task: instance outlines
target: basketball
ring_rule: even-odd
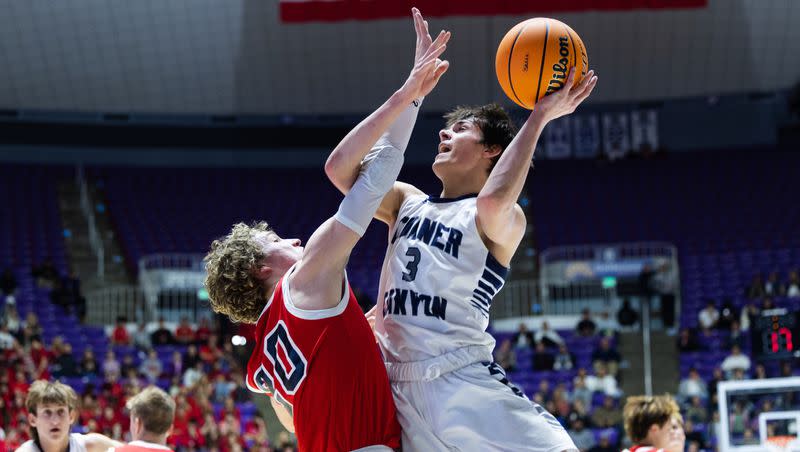
[[[496,72],[498,80],[505,94],[514,102],[524,108],[532,110],[537,102],[543,97],[561,88],[565,82],[571,67],[576,66],[575,84],[579,83],[588,70],[588,59],[585,47],[579,35],[567,25],[553,18],[532,18],[518,24],[506,33],[499,45],[496,56]]]

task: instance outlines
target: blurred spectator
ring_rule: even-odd
[[[754,371],[754,375],[753,379],[764,379],[768,378],[764,365],[759,363],[755,366]]]
[[[228,380],[225,375],[220,373],[216,375],[213,387],[213,401],[216,403],[222,403],[226,401],[236,387],[236,384]]]
[[[559,371],[572,370],[574,366],[575,360],[572,354],[568,350],[565,344],[559,345],[559,350],[554,359],[553,369]]]
[[[80,372],[85,376],[97,376],[99,372],[98,365],[93,350],[90,348],[86,348],[83,353],[82,358],[80,364]]]
[[[579,375],[575,377],[574,386],[572,393],[573,404],[580,402],[586,407],[591,406],[592,394],[592,390],[587,387],[586,380],[587,377],[585,369],[579,369]]]
[[[584,337],[588,337],[594,335],[597,327],[596,323],[591,319],[591,313],[589,309],[585,308],[582,312],[581,320],[579,321],[576,327],[578,334]]]
[[[33,312],[29,312],[23,325],[22,330],[22,341],[23,345],[29,345],[33,339],[42,340],[43,328],[39,322],[38,316]]]
[[[686,401],[693,397],[699,397],[705,400],[708,398],[708,389],[706,384],[700,376],[696,368],[690,369],[688,377],[682,380],[679,385],[677,397],[680,401]]]
[[[534,343],[534,338],[532,333],[527,329],[527,325],[523,323],[520,323],[517,333],[513,336],[512,341],[514,347],[518,349],[523,348],[532,348]]]
[[[0,276],[0,295],[7,296],[11,296],[15,295],[16,290],[18,286],[17,280],[14,274],[10,268],[6,268]]]
[[[188,317],[182,317],[179,325],[176,330],[175,335],[175,339],[178,343],[183,344],[187,344],[195,342],[195,332],[190,323]]]
[[[631,307],[630,300],[625,299],[622,306],[617,313],[617,320],[622,327],[626,328],[630,328],[634,326],[638,321],[638,313]]]
[[[785,361],[781,363],[780,374],[781,377],[790,377],[794,375],[794,371],[793,366],[791,361]]]
[[[751,302],[744,307],[743,308],[740,314],[740,327],[742,331],[749,331],[751,325],[755,320],[759,316],[760,312],[758,308],[755,304]]]
[[[691,332],[688,328],[684,328],[680,330],[679,336],[677,342],[677,347],[680,352],[690,352],[697,351],[699,348],[695,339]]]
[[[619,325],[613,320],[607,311],[601,311],[597,313],[596,320],[596,333],[602,336],[612,337],[616,337]]]
[[[32,269],[32,275],[36,282],[37,286],[52,289],[59,280],[60,278],[58,272],[50,258],[46,258],[41,266],[34,266]]]
[[[184,368],[183,358],[182,354],[178,351],[174,351],[168,364],[166,371],[170,376],[182,376]]]
[[[586,387],[592,392],[602,392],[609,396],[616,397],[620,395],[620,391],[616,380],[613,376],[608,374],[605,366],[601,364],[602,365],[597,366],[595,370],[596,374],[587,376],[586,379]]]
[[[736,311],[732,305],[732,301],[728,297],[723,301],[720,312],[720,317],[717,323],[716,327],[721,330],[725,331],[731,329],[733,322],[738,322],[737,315]]]
[[[219,429],[216,422],[213,417],[213,413],[206,413],[202,424],[200,428],[200,433],[203,437],[206,443],[211,444],[218,444],[220,438],[220,434]]]
[[[614,447],[616,446],[611,443],[610,433],[604,432],[600,435],[598,444],[591,448],[588,452],[616,452],[620,449]]]
[[[762,299],[761,312],[773,309],[776,307],[772,299],[768,297],[766,297]]]
[[[696,423],[705,424],[708,420],[708,413],[702,399],[698,396],[693,396],[690,400],[689,406],[685,410],[686,415],[686,419],[689,419]]]
[[[184,369],[194,368],[196,363],[201,361],[198,351],[197,347],[194,345],[189,345],[187,348],[186,354],[183,358]]]
[[[8,326],[4,324],[0,326],[0,350],[10,350],[14,348],[17,343],[16,339],[8,330]]]
[[[217,361],[223,357],[223,352],[218,343],[219,338],[216,334],[212,334],[209,338],[207,344],[202,345],[199,347],[199,351],[200,359],[206,363],[211,364]]]
[[[595,409],[591,418],[594,426],[600,428],[607,428],[621,425],[623,418],[622,411],[617,407],[615,398],[609,395],[606,395],[601,406]]]
[[[790,298],[796,298],[800,297],[800,274],[797,270],[793,270],[789,272],[788,282],[786,286],[786,296]]]
[[[785,285],[781,284],[778,278],[778,273],[774,271],[769,274],[767,279],[764,285],[764,291],[766,296],[775,297],[780,297],[786,295],[786,289]]]
[[[515,370],[517,361],[516,354],[512,346],[510,339],[506,339],[501,342],[499,346],[495,351],[495,360],[501,367],[507,371],[512,372]]]
[[[131,338],[129,334],[125,324],[126,320],[124,317],[117,317],[116,321],[116,325],[111,335],[111,341],[112,345],[124,345],[126,346],[131,344]]]
[[[645,296],[649,300],[656,293],[653,280],[656,274],[656,271],[650,263],[644,263],[638,277],[639,292]]]
[[[166,327],[164,318],[163,317],[159,319],[158,328],[151,335],[151,342],[153,346],[170,345],[175,343],[174,337],[171,331]]]
[[[618,370],[619,364],[621,357],[619,353],[611,346],[611,342],[609,338],[603,338],[600,342],[599,346],[591,355],[592,362],[595,369],[597,371],[598,366],[602,366],[606,368],[609,374],[616,375]]]
[[[201,316],[198,327],[195,333],[195,337],[196,343],[201,344],[207,342],[212,333],[208,318]]]
[[[132,335],[132,341],[137,350],[144,352],[152,348],[150,337],[146,330],[146,324],[143,322],[139,322],[136,329]]]
[[[203,370],[203,361],[197,361],[193,367],[187,368],[183,376],[182,382],[185,387],[189,388],[193,388],[195,385],[205,374]]]
[[[741,400],[734,401],[734,405],[729,415],[729,428],[731,433],[735,435],[743,435],[749,423],[749,417]]]
[[[750,284],[746,287],[745,292],[746,298],[751,299],[755,299],[760,298],[766,295],[764,288],[763,278],[762,278],[761,274],[756,274],[753,278]]]
[[[589,430],[585,428],[584,422],[580,419],[576,419],[573,423],[572,428],[567,432],[580,452],[586,452],[596,444],[596,442],[593,433]]]
[[[709,330],[715,328],[719,319],[719,312],[715,306],[714,301],[710,300],[707,303],[705,308],[701,310],[698,316],[699,323],[702,328]]]
[[[730,335],[727,341],[727,348],[732,348],[735,344],[741,348],[745,348],[747,341],[747,336],[742,332],[738,321],[734,320],[731,324],[730,331]]]
[[[121,376],[125,377],[129,377],[131,373],[135,376],[138,376],[138,367],[134,361],[134,357],[130,354],[124,354],[121,364]]]
[[[706,448],[706,441],[705,437],[703,433],[695,430],[693,421],[687,418],[684,423],[684,431],[687,444],[688,443],[694,442],[698,444],[699,448]]]
[[[72,354],[73,349],[70,343],[65,343],[63,352],[54,361],[52,368],[53,377],[71,377],[79,375],[79,367]]]
[[[22,341],[23,338],[22,333],[22,328],[23,324],[20,318],[15,304],[6,304],[5,309],[5,315],[3,324],[7,328],[7,332],[16,338],[17,340]]]
[[[535,353],[532,359],[533,369],[535,371],[552,371],[554,363],[554,358],[552,354],[546,349],[543,342],[536,342]]]
[[[590,420],[587,408],[587,406],[582,399],[573,399],[572,407],[572,411],[568,414],[567,419],[567,427],[571,428],[574,426],[574,422],[578,420],[582,421],[584,425],[590,425]]]
[[[548,322],[544,321],[541,326],[541,328],[535,333],[534,338],[534,342],[539,343],[543,343],[547,347],[556,347],[565,343],[563,339],[556,331],[550,329]]]
[[[148,355],[146,359],[142,361],[139,367],[139,373],[145,377],[151,384],[155,383],[161,375],[163,370],[161,362],[156,351],[152,349],[148,353]]]
[[[106,378],[112,377],[113,378],[118,378],[121,374],[121,366],[114,353],[112,350],[107,350],[105,358],[102,364],[102,369],[103,373]]]
[[[731,350],[731,354],[724,359],[721,365],[722,370],[729,375],[736,369],[741,369],[746,372],[751,366],[751,362],[749,357],[741,353],[741,347],[734,345]]]

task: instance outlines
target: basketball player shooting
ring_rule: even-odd
[[[493,362],[494,339],[487,332],[491,299],[501,289],[512,257],[525,233],[525,215],[516,202],[524,186],[538,138],[549,121],[573,112],[591,93],[598,81],[592,70],[575,86],[573,68],[564,87],[540,100],[517,134],[509,116],[497,104],[471,108],[458,107],[445,116],[448,125],[440,131],[438,150],[433,165],[434,174],[443,182],[440,196],[428,196],[412,185],[396,182],[384,198],[375,216],[389,225],[389,242],[380,281],[375,330],[385,361],[403,430],[403,451],[455,451],[492,450],[552,452],[577,449],[558,421],[507,381],[503,369]],[[363,148],[354,145],[338,146],[330,156],[325,170],[333,184],[345,194],[356,188]],[[417,42],[415,62],[420,63],[431,40],[427,23],[415,7],[413,13]],[[416,119],[418,101],[391,125],[406,146]]]
[[[304,249],[298,240],[281,238],[263,222],[252,227],[238,223],[227,237],[214,241],[205,259],[208,276],[205,282],[213,310],[227,315],[231,320],[256,324],[256,344],[248,365],[246,381],[250,390],[268,394],[279,418],[287,429],[296,433],[299,451],[389,451],[400,447],[400,431],[386,369],[375,345],[372,331],[347,282],[345,267],[353,248],[371,221],[381,201],[393,185],[402,166],[404,146],[396,144],[396,133],[391,126],[447,69],[447,63],[439,60],[450,34],[443,32],[435,39],[418,48],[420,53],[406,82],[381,106],[352,130],[336,148],[354,160],[353,169],[363,160],[337,213],[316,229]]]

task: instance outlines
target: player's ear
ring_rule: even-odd
[[[273,268],[266,265],[260,265],[256,270],[255,274],[256,278],[263,281],[267,281],[273,273]]]
[[[35,428],[36,428],[36,424],[37,418],[35,414],[29,413],[28,414],[28,422],[30,427]]]
[[[502,153],[503,149],[500,145],[494,144],[496,145],[488,146],[484,149],[484,157],[490,159],[494,158]]]

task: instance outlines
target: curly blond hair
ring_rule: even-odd
[[[635,443],[643,441],[647,436],[650,427],[655,424],[662,427],[674,417],[677,417],[681,423],[682,419],[679,406],[671,395],[666,394],[662,396],[633,396],[628,398],[624,407],[623,412],[624,424],[625,430],[631,440]]]
[[[265,257],[260,246],[254,241],[255,233],[273,231],[266,222],[258,222],[248,226],[243,223],[235,224],[228,236],[213,241],[209,252],[204,259],[207,274],[205,284],[213,311],[227,315],[232,322],[256,323],[268,299],[262,282],[254,275],[258,265]]]

